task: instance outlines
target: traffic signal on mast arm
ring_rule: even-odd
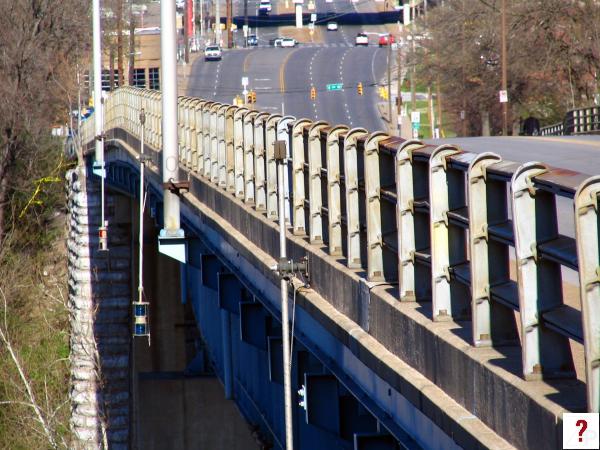
[[[314,86],[312,86],[310,92],[310,96],[311,100],[315,100],[317,95],[316,90]]]
[[[362,82],[359,82],[357,86],[357,89],[358,95],[362,96],[363,94],[363,86]]]

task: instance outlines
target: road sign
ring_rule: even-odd
[[[317,14],[315,13],[311,13],[311,22],[316,22],[317,18]]]
[[[508,101],[508,94],[506,90],[500,90],[499,93],[499,99],[500,103],[507,103]]]
[[[329,91],[342,90],[343,88],[343,84],[341,83],[331,83],[333,84],[328,84],[326,85],[326,89]]]
[[[414,127],[414,124],[420,124],[420,112],[418,111],[415,111],[411,112],[411,121],[413,124]]]
[[[241,83],[243,87],[247,87],[249,83],[249,81],[248,77],[242,77]]]

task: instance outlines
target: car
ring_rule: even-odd
[[[328,22],[327,25],[327,31],[336,31],[338,30],[338,26],[337,22]]]
[[[269,40],[269,45],[272,46],[276,47],[281,46],[281,42],[283,38],[282,37],[278,37]]]
[[[254,34],[252,34],[247,37],[247,45],[250,46],[258,46],[258,39],[256,35]]]
[[[295,47],[297,43],[295,39],[291,38],[282,38],[281,41],[280,45],[282,48],[287,47]]]
[[[355,46],[367,46],[369,45],[369,41],[368,36],[364,33],[359,33],[356,35],[355,42]]]
[[[271,1],[269,0],[261,0],[259,4],[258,10],[259,14],[267,14],[271,12],[272,8]]]
[[[391,44],[395,43],[395,40],[393,35],[389,34],[384,34],[379,36],[379,47],[388,46],[386,45]]]
[[[222,59],[222,52],[220,47],[215,45],[210,45],[205,48],[204,55],[205,61],[220,60]]]

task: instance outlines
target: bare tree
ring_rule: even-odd
[[[508,39],[508,86],[511,114],[514,119],[532,114],[550,121],[559,120],[569,108],[587,106],[597,93],[597,78],[600,67],[599,33],[600,5],[592,0],[579,1],[551,0],[537,1],[511,0],[509,4],[507,33]],[[501,112],[498,97],[500,86],[500,0],[447,0],[443,6],[432,9],[420,25],[427,34],[415,56],[420,66],[420,76],[427,80],[440,79],[447,110],[455,112],[457,122],[460,110],[465,110],[470,134],[480,134],[482,117],[489,117],[494,131],[501,128]],[[422,58],[424,53],[431,55],[426,59]]]
[[[83,0],[0,0],[0,76],[2,80],[0,87],[0,248],[10,222],[10,202],[14,200],[15,193],[27,188],[26,184],[34,171],[38,155],[45,150],[44,143],[54,123],[66,123],[68,112],[65,107],[64,90],[57,87],[60,85],[75,93],[75,59],[85,41],[83,32],[86,14]]]

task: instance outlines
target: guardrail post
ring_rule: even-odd
[[[452,265],[462,262],[466,259],[465,250],[464,233],[450,233],[448,212],[459,205],[464,205],[464,185],[456,186],[457,183],[452,183],[448,172],[447,158],[461,152],[457,147],[450,145],[442,145],[434,150],[430,159],[429,185],[431,252],[433,320],[438,321],[468,317],[470,313],[470,298],[462,293],[453,292],[451,276]]]
[[[600,192],[600,176],[594,176],[583,182],[579,187],[574,197],[575,205],[575,218],[581,304],[583,325],[587,397],[588,412],[598,413],[600,409],[600,238],[598,200],[598,196]]]
[[[277,125],[282,116],[278,114],[273,114],[268,117],[265,126],[265,140],[266,162],[267,199],[267,217],[276,220],[278,216],[277,177],[277,166],[274,154],[274,144],[277,138]]]
[[[341,196],[340,151],[340,134],[347,131],[349,127],[342,125],[338,125],[329,130],[327,137],[327,147],[326,151],[327,159],[327,175],[328,217],[329,254],[332,256],[343,256]]]
[[[259,113],[254,120],[254,147],[255,179],[255,208],[259,211],[264,211],[266,208],[266,204],[265,157],[265,122],[269,114],[267,113]]]
[[[210,109],[210,152],[208,155],[209,173],[208,175],[211,182],[216,183],[218,182],[218,153],[217,116],[217,112],[221,105],[220,103],[214,103]]]
[[[304,128],[312,122],[307,119],[298,119],[294,124],[292,130],[292,171],[293,177],[292,181],[293,185],[292,197],[293,205],[293,216],[292,220],[293,228],[293,234],[298,235],[304,235],[306,231],[305,206],[305,188],[304,173],[305,157]]]
[[[291,147],[291,136],[290,125],[297,119],[292,116],[285,116],[279,120],[277,127],[277,140],[282,140],[286,142],[286,158],[284,161],[284,207],[286,224],[291,226],[290,192],[290,176],[289,171],[291,159],[290,149]]]
[[[243,138],[244,166],[243,170],[244,182],[244,203],[253,204],[255,199],[254,170],[254,154],[255,150],[254,141],[254,119],[258,113],[254,111],[249,111],[243,115]]]
[[[181,163],[182,156],[185,155],[185,149],[186,145],[185,140],[185,131],[184,129],[185,125],[184,108],[182,103],[187,100],[179,96],[177,104],[177,122],[178,144],[178,158]]]
[[[193,155],[192,168],[194,172],[201,173],[203,168],[203,132],[204,134],[202,119],[202,109],[205,102],[202,100],[195,104],[193,116],[195,130],[193,144],[194,142],[194,150]]]
[[[309,240],[311,244],[319,244],[323,243],[323,234],[322,209],[323,204],[322,200],[321,181],[322,159],[322,154],[320,134],[322,129],[328,126],[327,122],[321,121],[317,121],[312,124],[309,129],[308,136],[309,181],[308,185],[309,189]]]
[[[397,221],[398,239],[398,253],[399,301],[415,301],[417,297],[424,298],[430,294],[431,284],[431,275],[429,270],[424,271],[416,265],[417,243],[422,247],[429,247],[429,228],[424,221],[419,222],[415,212],[415,197],[418,193],[422,195],[428,195],[428,171],[417,172],[413,160],[413,152],[418,149],[423,148],[424,144],[417,140],[409,140],[401,144],[396,154]],[[423,192],[419,192],[419,186]],[[419,225],[419,233],[416,232]]]
[[[225,158],[226,180],[226,190],[235,194],[235,159],[234,136],[234,115],[238,108],[237,106],[231,106],[226,109],[225,116]]]
[[[472,328],[473,342],[476,347],[489,346],[495,344],[513,344],[519,340],[513,311],[502,305],[493,303],[491,297],[491,286],[510,282],[510,266],[508,244],[494,241],[488,238],[488,225],[508,221],[508,212],[506,182],[487,179],[487,167],[503,160],[499,155],[492,153],[482,153],[473,159],[468,168],[469,235],[472,311]]]
[[[364,169],[366,210],[367,224],[367,277],[368,281],[383,281],[385,278],[384,270],[383,241],[381,221],[380,176],[379,143],[389,137],[385,132],[376,132],[370,134],[364,145]]]
[[[193,114],[193,104],[195,103],[195,99],[191,98],[185,102],[184,107],[184,114],[185,144],[185,166],[191,169],[193,159],[192,155],[193,151],[193,145],[192,138],[194,131],[194,121],[192,120]]]
[[[235,112],[233,119],[234,161],[234,176],[235,196],[238,198],[245,198],[244,163],[244,117],[248,111],[248,109],[240,106]]]
[[[560,264],[541,259],[538,255],[538,243],[555,238],[558,234],[554,194],[537,190],[534,186],[534,177],[544,173],[549,169],[541,163],[530,162],[523,165],[513,174],[511,185],[513,220],[518,277],[519,307],[521,321],[523,356],[523,372],[526,380],[541,379],[543,375],[555,377],[573,375],[573,365],[568,338],[546,328],[541,317],[542,313],[562,304],[562,281]]]
[[[357,141],[359,137],[365,136],[368,132],[362,128],[353,128],[347,132],[344,142],[344,173],[347,221],[347,264],[350,269],[358,269],[362,267],[361,259],[360,236],[359,194],[358,175],[358,166]]]
[[[227,182],[227,170],[226,137],[226,110],[231,106],[225,104],[218,109],[217,118],[217,127],[218,149],[217,159],[218,171],[218,183],[219,187],[226,188]]]
[[[203,149],[202,175],[208,179],[210,179],[211,171],[211,165],[210,160],[211,156],[212,134],[211,127],[213,102],[206,102],[203,106],[202,110],[203,142]]]

